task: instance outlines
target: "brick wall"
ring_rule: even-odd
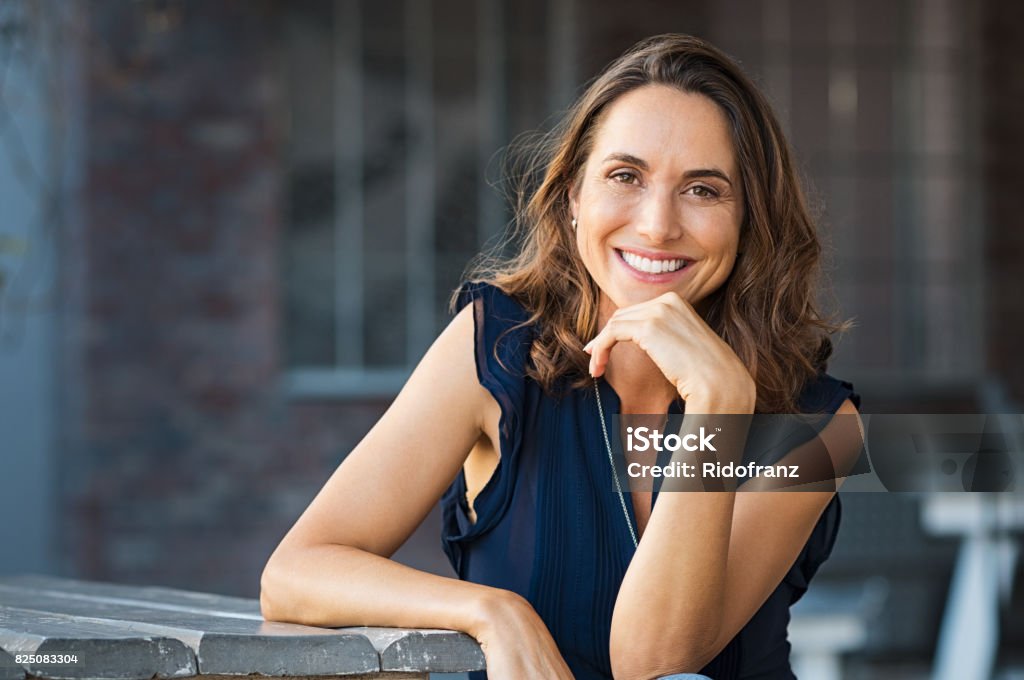
[[[280,53],[282,3],[265,0],[167,3],[108,0],[88,3],[82,43],[84,186],[77,206],[79,229],[63,237],[64,344],[61,359],[63,438],[60,461],[63,511],[60,546],[67,573],[91,578],[174,585],[254,596],[266,557],[333,470],[387,406],[382,402],[292,402],[281,391],[282,368],[279,251],[284,223],[284,90]],[[1019,226],[1024,207],[1024,27],[1024,7],[1006,0],[987,0],[983,12],[984,165],[987,213],[988,365],[1024,400],[1024,364],[1019,355],[1024,326],[1018,290],[1024,235]],[[447,572],[439,550],[436,513],[397,556],[415,566]],[[610,21],[583,31],[598,37],[611,29]]]
[[[66,345],[62,375],[78,398],[67,400],[61,479],[65,501],[61,548],[66,572],[88,578],[173,585],[255,597],[264,560],[339,462],[381,414],[386,403],[291,403],[281,392],[281,321],[278,246],[282,230],[283,112],[278,3],[234,0],[202,3],[91,2],[83,49],[85,159],[79,234],[64,259],[78,275],[65,277],[67,327],[82,326]],[[402,556],[418,566],[443,570],[434,518]]]

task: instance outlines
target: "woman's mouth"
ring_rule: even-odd
[[[631,272],[645,280],[666,280],[685,270],[692,261],[685,258],[648,257],[635,252],[615,249],[619,258]]]

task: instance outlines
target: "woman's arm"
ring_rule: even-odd
[[[815,491],[759,493],[753,491],[665,492],[664,487],[621,585],[613,611],[610,646],[611,667],[616,680],[646,679],[669,673],[696,672],[714,658],[755,613],[789,570],[834,491]],[[618,309],[584,349],[591,353],[591,374],[601,375],[607,365],[613,345],[630,341],[644,351],[687,403],[683,426],[705,414],[753,414],[756,394],[753,378],[731,348],[674,292],[646,302]],[[819,436],[833,460],[833,470],[846,471],[860,451],[863,440],[856,417],[833,418]],[[720,459],[740,460],[744,448],[732,426],[723,429],[734,441],[718,452]],[[849,401],[841,406],[839,414],[857,414]],[[801,445],[794,453],[805,454]]]
[[[621,587],[613,616],[611,656],[616,679],[649,678],[664,674],[699,671],[717,655],[761,607],[795,561],[834,491],[746,492],[670,493],[660,495],[642,540]],[[863,438],[855,407],[848,399],[837,411],[843,418],[833,418],[818,437],[834,461],[835,470],[846,470],[862,449]],[[724,518],[729,517],[728,531],[723,530]]]
[[[265,618],[320,626],[379,625],[414,627],[432,626],[468,630],[477,625],[481,603],[496,594],[491,589],[417,571],[388,559],[422,522],[456,475],[473,445],[482,436],[481,419],[490,396],[477,381],[473,359],[473,310],[468,306],[437,339],[387,412],[341,464],[270,557],[261,579],[261,605]]]
[[[475,370],[473,305],[464,308],[433,345],[387,412],[338,468],[270,557],[261,578],[261,609],[265,619],[329,627],[368,625],[461,630],[480,641],[492,680],[532,677],[571,680],[571,675],[544,623],[525,599],[509,591],[418,571],[389,559],[429,513],[458,472],[473,446],[484,436],[496,442],[500,409],[492,396],[479,384]]]

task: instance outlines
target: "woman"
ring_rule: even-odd
[[[427,353],[388,411],[342,464],[275,551],[263,574],[261,600],[265,618],[323,626],[366,625],[445,628],[466,631],[482,644],[490,680],[530,678],[649,678],[700,671],[714,678],[791,678],[786,637],[788,610],[832,548],[840,514],[835,488],[805,493],[609,493],[608,413],[719,414],[822,412],[856,415],[857,398],[848,385],[823,374],[833,328],[815,310],[813,283],[820,249],[780,127],[763,97],[727,56],[697,38],[666,34],[639,43],[594,80],[541,152],[541,181],[535,191],[520,191],[521,251],[511,261],[483,266],[456,296],[460,311]],[[444,506],[444,546],[461,580],[423,573],[388,560],[441,498]],[[819,435],[840,464],[860,450],[857,432],[834,418]]]

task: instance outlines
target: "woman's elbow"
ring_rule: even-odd
[[[266,621],[281,621],[280,605],[276,599],[277,593],[275,588],[274,561],[272,557],[264,567],[260,580],[260,594],[259,599],[261,614]]]
[[[279,621],[279,618],[276,613],[271,604],[271,601],[266,588],[261,585],[259,600],[261,616],[267,621]]]
[[[261,614],[265,620],[270,621],[300,623],[290,614],[296,608],[291,605],[294,595],[289,593],[289,586],[294,585],[296,578],[294,571],[289,569],[286,563],[291,562],[280,546],[268,560],[261,574],[260,581],[260,594],[259,599]]]
[[[680,673],[698,673],[707,663],[698,661],[696,654],[689,657],[673,652],[670,659],[665,650],[661,650],[660,655],[648,656],[634,653],[628,654],[612,655],[611,659],[612,677],[618,680],[654,680],[663,676]]]
[[[703,630],[689,635],[673,635],[613,636],[610,651],[612,673],[615,680],[647,680],[677,673],[697,673],[715,657],[716,630]]]

